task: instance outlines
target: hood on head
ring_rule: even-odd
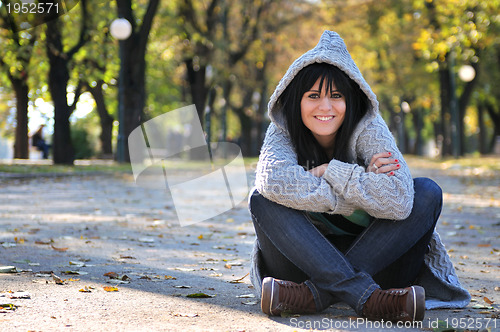
[[[268,113],[271,120],[279,127],[286,130],[286,122],[281,110],[275,107],[277,100],[300,70],[309,65],[315,63],[327,63],[335,66],[343,71],[354,81],[359,85],[370,101],[371,107],[366,115],[373,115],[378,113],[378,102],[376,96],[360,72],[349,53],[343,40],[336,32],[330,31],[325,31],[322,35],[317,45],[294,61],[278,84],[268,103]]]

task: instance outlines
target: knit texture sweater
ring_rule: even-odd
[[[347,216],[360,209],[376,218],[396,221],[406,219],[412,211],[414,197],[413,180],[408,167],[379,111],[379,104],[376,97],[351,57],[343,41],[337,33],[330,31],[325,31],[317,45],[293,62],[279,83],[270,99],[268,106],[268,113],[272,122],[267,130],[256,171],[255,187],[263,196],[272,201],[291,208],[305,211],[336,214]],[[332,159],[322,177],[315,176],[298,164],[297,155],[290,139],[282,110],[276,104],[279,97],[301,69],[315,62],[324,62],[338,67],[357,83],[370,101],[369,110],[356,127],[347,146],[349,158],[349,163]],[[436,231],[431,240],[429,253],[425,256],[425,265],[420,284],[426,288],[426,308],[457,308],[466,306],[470,300],[470,295],[460,284],[452,264]],[[391,152],[393,157],[398,160],[401,167],[391,176],[365,171],[373,155],[381,152]],[[252,257],[251,279],[259,296],[263,273],[259,247],[257,239]]]

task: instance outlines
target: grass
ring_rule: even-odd
[[[51,174],[56,173],[71,174],[105,172],[113,173],[118,172],[122,173],[131,172],[131,168],[129,164],[123,164],[107,162],[108,163],[76,162],[74,166],[64,165],[53,165],[52,163],[44,161],[35,162],[33,161],[30,162],[14,160],[5,162],[7,161],[0,162],[0,172],[22,174]]]
[[[0,173],[31,174],[75,174],[100,172],[105,173],[132,173],[132,168],[130,164],[126,163],[119,163],[109,160],[77,160],[73,166],[65,165],[55,165],[49,160],[0,160]],[[190,171],[194,171],[204,169],[207,164],[203,161],[195,161],[175,160],[164,163],[166,167],[173,170]],[[244,158],[244,163],[247,168],[255,168],[258,158],[253,157],[249,158]],[[219,161],[215,163],[215,167],[219,167],[225,165],[229,161]],[[161,167],[159,165],[152,167]]]

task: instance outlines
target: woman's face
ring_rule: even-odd
[[[336,88],[334,84],[331,90],[327,92],[326,86],[322,86],[322,91],[320,94],[320,79],[318,79],[309,91],[305,92],[301,100],[301,117],[304,124],[312,133],[318,142],[322,147],[327,149],[332,148],[336,134],[343,122],[346,110],[346,105],[345,98]]]

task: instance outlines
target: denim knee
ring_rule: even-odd
[[[260,209],[264,208],[264,205],[269,202],[268,200],[259,193],[257,189],[254,189],[250,194],[248,200],[248,207],[251,214],[254,215],[254,211],[258,211]]]
[[[440,212],[442,205],[442,190],[438,184],[429,178],[414,178],[414,188],[415,192],[414,199],[414,204],[413,209],[421,209],[425,210],[434,209],[438,209]]]

